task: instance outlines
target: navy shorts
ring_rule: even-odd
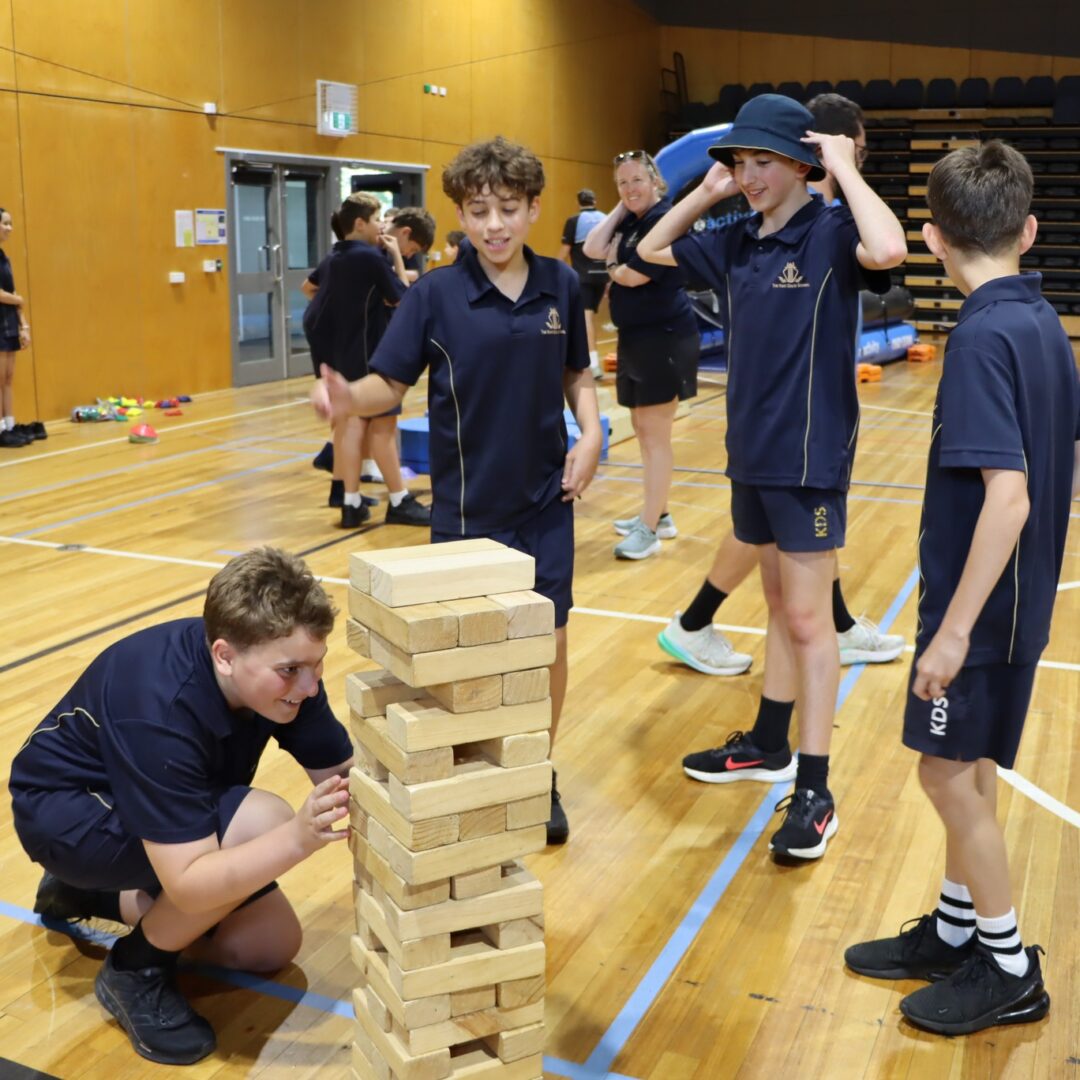
[[[565,626],[573,603],[572,590],[574,555],[574,512],[572,503],[562,501],[560,497],[549,503],[532,518],[512,529],[486,531],[483,536],[529,555],[535,559],[535,591],[552,600],[555,610],[555,624],[557,628]],[[432,529],[431,542],[436,543],[460,540],[468,537],[458,534],[440,533]]]
[[[587,280],[581,279],[579,288],[582,304],[585,309],[595,313],[598,309],[602,300],[607,283],[606,279]]]
[[[116,812],[109,807],[103,797],[84,790],[30,791],[15,789],[12,794],[15,829],[24,848],[31,859],[63,882],[79,888],[102,890],[142,889],[157,895],[161,886],[146,855],[143,842],[126,831]],[[239,785],[223,790],[219,795],[217,835],[220,841],[243,800],[252,788]]]
[[[661,327],[619,332],[617,352],[616,395],[618,404],[630,408],[665,404],[677,399],[681,402],[697,395],[697,373],[700,356],[700,338],[696,330],[688,334]]]
[[[0,353],[7,352],[16,352],[22,349],[21,340],[17,332],[16,334],[6,334],[0,335]]]
[[[988,758],[1004,768],[1013,768],[1032,693],[1038,662],[1020,665],[1002,663],[963,667],[943,697],[924,702],[911,692],[917,665],[912,664],[904,717],[903,742],[908,748],[936,757],[965,762]]]
[[[846,493],[834,490],[798,487],[775,487],[750,485],[731,481],[731,513],[735,537],[744,543],[759,545],[775,543],[779,550],[794,553],[832,550],[844,546],[846,525]]]

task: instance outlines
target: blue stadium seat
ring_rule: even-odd
[[[954,108],[957,104],[957,84],[953,78],[936,78],[929,81],[925,102],[927,108]]]

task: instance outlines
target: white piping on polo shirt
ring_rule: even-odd
[[[922,571],[921,547],[925,534],[925,529],[921,529],[917,543],[917,566],[921,588],[920,600],[917,606],[917,634],[921,634],[923,626],[922,615],[922,603],[925,599],[927,590],[926,581]],[[932,431],[928,456],[932,451],[934,442],[941,430],[941,422]]]
[[[1011,664],[1015,643],[1015,637],[1018,618],[1019,596],[1019,573],[1020,539],[1018,536],[1014,556],[1014,606],[1012,627],[1010,637],[1010,646],[1008,660]],[[1025,486],[1027,486],[1028,478],[1028,465],[1025,453],[1023,453],[1024,465]]]
[[[446,358],[449,370],[451,396],[454,403],[456,418],[456,431],[461,481],[460,487],[459,514],[461,525],[461,535],[465,536],[465,519],[464,512],[465,490],[465,476],[463,450],[461,440],[461,424],[460,409],[456,393],[452,360],[447,350],[436,339],[430,338],[432,344],[441,351]]]
[[[81,707],[77,707],[73,710],[65,713],[59,714],[55,717],[56,722],[54,726],[50,727],[40,727],[34,730],[17,752],[16,756],[29,746],[33,738],[38,734],[52,732],[60,729],[62,720],[76,715],[81,712],[95,727],[100,728],[100,725],[90,713]]]
[[[733,324],[734,320],[731,296],[730,276],[727,276],[726,285],[728,312],[728,323],[726,347],[726,353],[729,365],[733,356]]]
[[[816,332],[820,302],[829,279],[833,271],[831,266],[822,282],[815,304],[812,331],[809,372],[808,380],[806,426],[804,436],[804,469],[801,484],[806,485],[809,464],[808,447],[811,423],[812,401],[812,389],[816,340]]]
[[[364,302],[364,330],[363,334],[364,344],[364,354],[365,374],[368,373],[368,364],[369,360],[368,347],[368,336],[369,310],[370,300],[376,286],[373,284],[369,290]]]

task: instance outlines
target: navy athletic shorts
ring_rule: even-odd
[[[1031,697],[1038,662],[1019,665],[1001,663],[964,667],[948,688],[945,696],[927,701],[917,698],[911,691],[917,667],[913,661],[909,682],[902,740],[905,746],[928,755],[964,762],[987,758],[1004,768],[1013,768]]]
[[[736,538],[744,543],[759,545],[775,543],[779,550],[794,553],[824,551],[842,548],[845,542],[846,520],[846,492],[832,490],[798,487],[775,487],[752,485],[731,481],[731,514]]]
[[[482,535],[535,558],[535,591],[552,600],[555,610],[555,627],[566,626],[570,609],[573,605],[572,590],[574,555],[574,512],[572,503],[563,501],[560,497],[547,504],[532,518],[512,529],[487,531]],[[466,539],[460,534],[440,533],[432,530],[431,543],[438,543]]]

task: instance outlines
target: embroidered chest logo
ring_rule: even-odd
[[[777,280],[773,284],[773,288],[809,288],[809,283],[803,278],[794,261],[790,261],[784,267]]]
[[[548,335],[552,334],[565,335],[565,330],[562,325],[558,310],[554,307],[550,307],[548,311],[547,320],[541,332]]]

